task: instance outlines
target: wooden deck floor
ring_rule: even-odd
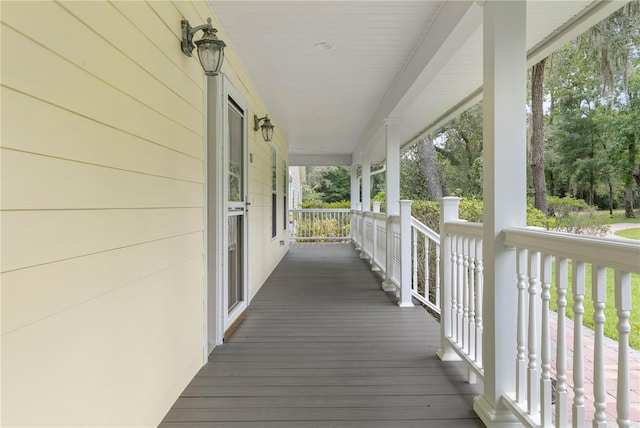
[[[438,348],[439,326],[422,308],[398,308],[392,296],[380,290],[380,282],[350,244],[298,244],[293,246],[252,302],[249,314],[227,343],[215,349],[206,365],[187,387],[162,422],[161,427],[424,427],[483,427],[472,409],[472,397],[479,394],[478,387],[465,382],[461,363],[440,361],[434,354]]]

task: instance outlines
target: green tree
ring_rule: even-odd
[[[439,155],[443,186],[458,195],[482,198],[482,164],[483,130],[482,122],[483,118],[482,104],[478,103],[447,124],[436,134],[434,139],[436,149]]]
[[[549,72],[545,82],[551,102],[550,114],[548,119],[550,139],[547,170],[551,193],[563,196],[567,193],[586,199],[592,204],[607,199],[611,210],[614,202],[615,194],[622,195],[617,183],[624,182],[626,187],[625,196],[627,206],[632,202],[633,192],[629,190],[629,168],[630,162],[627,156],[627,167],[621,169],[620,156],[615,156],[612,150],[620,151],[620,132],[626,127],[620,121],[633,120],[633,110],[623,115],[619,114],[629,100],[629,76],[639,67],[640,25],[637,10],[640,3],[636,0],[595,26],[571,43],[555,52],[551,58]]]
[[[402,199],[423,200],[428,200],[429,198],[427,191],[426,179],[422,173],[420,166],[420,159],[417,152],[418,148],[416,143],[402,154],[400,162],[400,196]]]
[[[530,161],[534,191],[534,207],[544,213],[547,213],[547,197],[545,171],[544,148],[544,113],[543,106],[544,90],[543,86],[546,60],[546,57],[532,67],[531,78],[531,128]]]
[[[325,202],[330,203],[350,200],[350,169],[347,167],[328,167],[322,170],[318,177],[313,189],[322,194],[322,201]]]
[[[630,80],[628,96],[619,109],[612,112],[608,125],[607,131],[611,139],[611,145],[609,161],[620,174],[625,190],[625,216],[630,218],[635,217],[633,209],[633,195],[635,186],[640,186],[640,69],[638,69]]]

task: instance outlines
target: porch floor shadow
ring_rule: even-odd
[[[483,427],[482,423],[472,409],[473,397],[480,394],[481,387],[466,383],[462,362],[441,362],[435,354],[439,347],[439,324],[422,307],[398,308],[392,295],[381,290],[381,282],[350,244],[294,244],[251,303],[249,314],[227,342],[213,351],[208,362],[185,389],[161,424],[162,428],[187,427],[368,427]]]

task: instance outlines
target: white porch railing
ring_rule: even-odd
[[[411,265],[412,275],[411,288],[413,297],[427,307],[434,313],[440,315],[440,301],[441,297],[440,274],[439,263],[440,265],[440,239],[439,235],[415,218],[411,216],[411,234],[412,252]]]
[[[385,214],[379,212],[380,203],[374,203],[374,212],[367,212],[363,213],[356,211],[357,220],[363,219],[365,233],[362,242],[361,255],[369,260],[372,266],[372,270],[385,272],[386,254],[386,218]],[[362,232],[361,225],[357,231]]]
[[[516,276],[513,283],[517,290],[517,336],[509,339],[514,346],[503,351],[512,353],[516,363],[515,384],[505,389],[515,391],[502,397],[504,403],[522,424],[529,427],[585,427],[588,420],[593,427],[604,427],[613,419],[607,411],[607,401],[615,401],[617,427],[628,427],[639,422],[631,419],[631,382],[640,383],[637,371],[632,375],[629,343],[631,300],[631,273],[640,273],[640,245],[545,231],[535,228],[513,228],[504,230],[504,244],[516,251]],[[483,290],[482,225],[457,220],[457,201],[453,218],[442,210],[441,236],[443,251],[443,296],[442,307],[443,343],[468,364],[471,382],[475,375],[484,376],[482,360],[483,326]],[[617,342],[617,364],[613,367],[606,365],[604,328],[607,288],[613,288],[619,338]],[[594,337],[592,355],[586,353],[583,323],[585,288],[590,283],[593,303]],[[569,294],[573,302],[573,334],[568,338],[566,309]],[[551,290],[557,295],[557,324],[550,310]],[[613,271],[614,283],[607,283],[607,271]],[[589,268],[591,272],[591,281],[586,278]],[[554,376],[558,382],[553,389]]]
[[[475,384],[476,376],[484,377],[482,358],[483,328],[483,287],[484,283],[482,253],[482,223],[471,223],[458,219],[451,221],[443,221],[441,227],[441,238],[446,252],[443,256],[443,275],[445,279],[444,287],[447,287],[444,300],[441,305],[443,314],[447,319],[443,320],[443,342],[443,348],[450,347],[468,366],[468,381]]]
[[[292,209],[288,211],[290,216],[289,227],[289,239],[294,241],[307,242],[349,242],[351,239],[351,209]]]
[[[410,201],[406,201],[404,215],[387,217],[384,213],[379,213],[379,204],[374,203],[374,212],[365,212],[354,210],[352,216],[354,233],[353,240],[357,248],[361,249],[361,257],[369,260],[373,270],[381,272],[385,279],[386,284],[395,288],[397,297],[402,297],[403,275],[403,267],[401,263],[402,245],[406,245],[405,249],[410,255],[410,265],[406,267],[407,271],[405,275],[405,288],[411,297],[403,299],[406,303],[412,297],[426,306],[436,315],[440,315],[440,271],[438,267],[440,260],[440,239],[438,234],[410,215]],[[387,227],[390,227],[392,247],[390,253],[391,260],[390,267],[390,272],[387,272]],[[403,221],[409,230],[410,237],[403,243],[401,232]]]
[[[555,411],[555,426],[585,426],[587,420],[592,420],[593,427],[604,427],[607,423],[607,395],[615,397],[618,427],[630,427],[630,404],[631,384],[629,335],[630,329],[629,319],[631,308],[631,273],[640,273],[640,245],[550,232],[530,228],[518,229],[505,229],[505,244],[517,250],[517,280],[513,280],[518,290],[516,354],[516,393],[503,397],[508,406],[523,424],[530,426],[553,426],[553,415]],[[615,305],[617,316],[617,370],[607,369],[605,361],[604,310],[609,303]],[[593,355],[587,355],[584,344],[583,323],[585,288],[590,283],[593,303],[594,339]],[[573,301],[573,343],[567,339],[566,328],[567,299],[570,294]],[[550,312],[551,288],[557,293],[557,328],[552,331]],[[552,376],[557,377],[555,410],[552,405]],[[568,379],[567,350],[574,350],[570,366],[573,379]],[[607,302],[607,287],[614,289],[614,302]],[[613,271],[614,284],[607,284],[607,270]],[[555,359],[552,354],[551,344],[553,338],[557,339]],[[591,269],[591,281],[586,278],[587,269]],[[591,364],[585,364],[585,360],[591,360]],[[572,394],[573,400],[567,403]]]
[[[523,425],[531,427],[583,427],[589,420],[594,427],[603,427],[614,418],[618,427],[632,427],[631,412],[632,383],[640,380],[632,375],[629,343],[631,300],[631,275],[640,273],[640,245],[550,232],[533,228],[511,228],[504,231],[504,244],[517,252],[513,287],[517,289],[517,318],[517,337],[507,339],[513,345],[503,350],[515,359],[515,384],[504,389],[514,392],[501,397],[506,406]],[[483,331],[483,305],[484,269],[482,253],[483,225],[458,219],[458,198],[446,198],[441,213],[440,236],[410,215],[410,202],[402,202],[400,215],[387,217],[374,204],[374,212],[350,211],[352,241],[371,265],[385,277],[385,285],[396,292],[402,304],[415,299],[429,308],[434,315],[440,317],[442,332],[442,348],[439,354],[442,358],[459,358],[467,364],[469,382],[485,376],[483,361],[483,340],[488,333]],[[610,304],[615,305],[617,321],[617,364],[612,368],[605,361],[604,310]],[[593,303],[594,337],[592,347],[585,347],[583,320],[585,291],[590,282]],[[572,299],[574,320],[570,323],[566,317],[568,297]],[[551,292],[556,294],[557,317],[551,311]],[[607,409],[607,402],[615,400],[615,417]],[[614,290],[614,302],[607,302],[607,288]],[[607,283],[607,271],[613,272],[613,283]],[[569,334],[569,324],[573,324],[573,335]],[[590,268],[591,280],[586,279]]]

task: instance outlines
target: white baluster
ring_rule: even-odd
[[[454,234],[450,236],[451,256],[451,285],[450,289],[451,295],[451,337],[457,342],[457,302],[456,304],[457,296],[458,270],[457,267],[457,238]]]
[[[541,266],[541,298],[542,302],[541,321],[541,375],[540,384],[541,392],[540,396],[541,402],[541,427],[549,427],[552,423],[552,393],[551,370],[550,319],[550,310],[549,306],[550,298],[550,289],[552,270],[552,257],[548,255],[543,255]]]
[[[412,251],[411,266],[412,274],[411,289],[416,292],[418,292],[418,231],[412,227],[411,230],[412,239],[411,242],[411,253]]]
[[[516,401],[522,403],[526,398],[526,361],[525,352],[526,348],[525,341],[526,315],[525,311],[526,287],[526,275],[524,274],[526,267],[526,258],[527,252],[523,249],[517,249],[516,261],[517,287],[517,320],[516,375]]]
[[[430,296],[431,291],[430,290],[430,274],[429,267],[430,249],[429,251],[430,246],[430,242],[428,237],[425,235],[423,236],[424,240],[424,295],[425,299],[431,301]]]
[[[581,428],[585,426],[584,374],[583,339],[583,321],[582,321],[584,310],[583,304],[585,288],[585,263],[577,260],[573,260],[572,265],[572,289],[574,304],[574,338],[573,361],[573,382],[574,398],[572,408],[572,420],[575,427]]]
[[[469,267],[468,244],[469,239],[467,237],[463,237],[462,244],[463,264],[463,279],[462,283],[463,291],[462,324],[463,328],[462,333],[462,349],[468,354],[470,353],[469,344],[469,300],[470,296],[469,291]]]
[[[476,291],[475,270],[475,265],[476,261],[475,257],[476,239],[470,239],[468,248],[469,256],[469,274],[468,272],[470,294],[469,303],[469,355],[474,362],[476,358],[476,324],[475,319],[476,315],[475,310]]]
[[[440,275],[440,246],[438,243],[434,243],[436,251],[435,276],[435,298],[436,302],[435,303],[437,307],[440,307],[441,292]]]
[[[630,415],[630,384],[629,380],[630,374],[629,351],[629,335],[631,328],[629,321],[631,306],[631,273],[615,270],[615,301],[618,319],[617,328],[619,334],[618,347],[618,369],[617,392],[617,423],[619,428],[626,428],[631,426]]]
[[[566,331],[565,327],[566,323],[566,308],[567,302],[566,297],[567,285],[567,259],[563,258],[556,258],[556,265],[557,309],[557,329],[556,360],[557,383],[556,384],[556,427],[561,428],[566,426],[568,421],[567,408],[566,360]]]
[[[606,386],[604,356],[604,329],[605,315],[604,311],[606,299],[606,268],[600,266],[592,265],[592,296],[594,311],[593,317],[594,325],[594,358],[593,379],[594,406],[595,410],[593,424],[594,428],[606,427]]]
[[[483,274],[484,266],[483,268],[482,247],[482,240],[478,239],[476,243],[476,323],[476,361],[479,367],[483,367],[483,355],[482,351],[483,341],[483,282],[484,278]]]
[[[464,283],[463,248],[463,238],[460,236],[457,237],[457,269],[458,273],[457,278],[457,316],[456,320],[457,326],[456,337],[456,341],[460,347],[464,347],[463,338],[463,300],[464,298],[463,293]]]
[[[536,315],[539,263],[540,254],[538,252],[530,251],[529,256],[528,274],[529,278],[529,286],[528,290],[529,296],[528,323],[528,364],[527,377],[528,391],[527,395],[528,405],[527,409],[529,414],[534,417],[538,415],[539,393],[538,364],[537,351],[537,319]]]

